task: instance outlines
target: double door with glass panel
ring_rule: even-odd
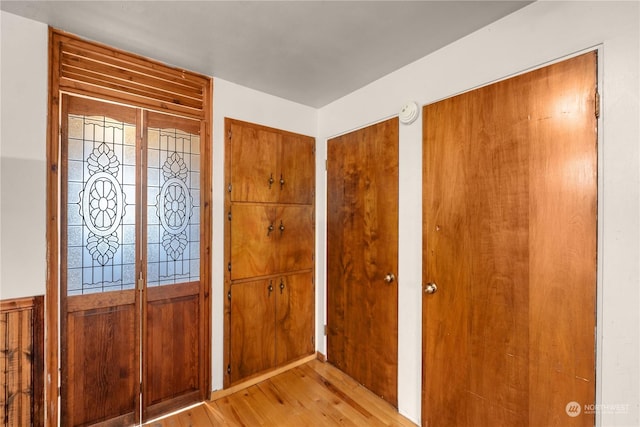
[[[60,269],[61,416],[63,425],[85,425],[99,423],[110,425],[129,425],[203,399],[206,391],[206,335],[205,300],[208,296],[202,258],[207,227],[200,215],[202,200],[203,129],[201,121],[66,95],[62,97],[61,136],[60,228],[61,232]]]

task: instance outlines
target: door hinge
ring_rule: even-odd
[[[230,273],[231,271],[231,262],[229,262],[227,268]]]
[[[57,393],[58,397],[61,396],[61,387],[58,387],[57,389]]]
[[[142,272],[140,272],[140,276],[138,280],[138,289],[139,291],[143,291],[144,289],[144,280],[142,274]]]
[[[228,221],[231,221],[232,217],[231,211],[229,211],[227,217],[228,217]]]
[[[328,161],[329,160],[325,159],[325,171],[328,171]]]
[[[139,393],[142,394],[143,392],[143,384],[141,381],[139,387]]]
[[[228,139],[231,140],[232,138],[232,132],[230,129],[228,132]]]
[[[328,332],[328,328],[326,324],[324,326],[324,336],[327,336]]]
[[[232,183],[228,184],[228,192],[231,193],[232,189],[232,184],[230,184]]]
[[[228,291],[227,297],[230,302],[231,299],[231,291]]]
[[[595,97],[595,117],[598,118],[600,117],[600,107],[601,101],[599,91],[596,90]]]
[[[231,372],[231,368],[230,363],[227,367],[227,374],[229,374],[230,376]]]

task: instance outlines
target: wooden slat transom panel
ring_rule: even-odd
[[[206,95],[210,82],[209,78],[144,58],[95,43],[82,40],[54,29],[53,40],[59,65],[60,89],[82,94],[99,95],[101,98],[163,112],[169,112],[189,117],[203,118],[208,100]]]

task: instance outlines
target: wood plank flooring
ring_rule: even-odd
[[[146,424],[150,427],[191,427],[226,426],[233,427],[274,426],[282,427],[315,426],[407,426],[415,427],[415,424],[399,414],[395,408],[360,385],[354,380],[330,364],[317,360],[313,360],[245,389],[213,401],[209,401],[175,415]]]

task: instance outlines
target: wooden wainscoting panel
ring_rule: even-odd
[[[43,363],[44,339],[44,296],[39,296],[0,301],[0,420],[3,426],[21,426],[25,425],[40,426],[44,425],[44,367]]]

